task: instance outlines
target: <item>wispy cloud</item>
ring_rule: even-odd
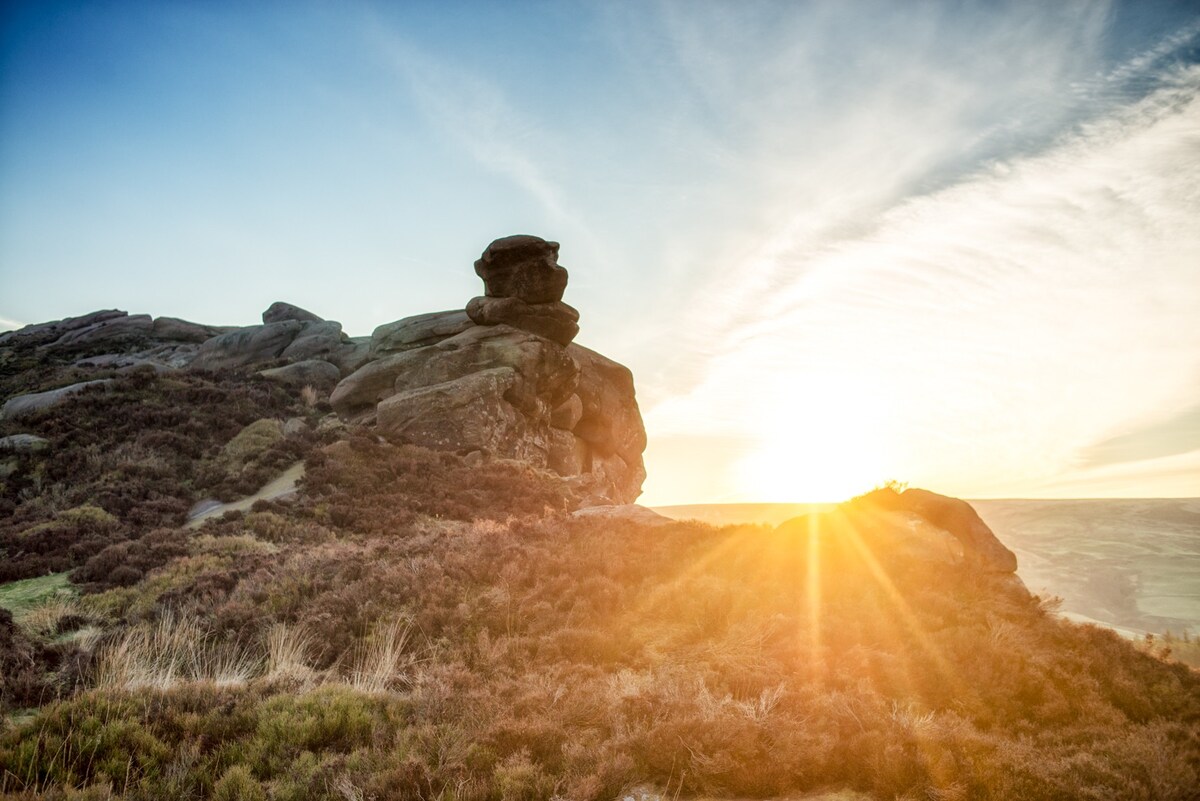
[[[964,495],[1029,494],[1072,475],[1081,451],[1110,435],[1115,425],[1175,408],[1194,397],[1200,375],[1200,328],[1193,319],[1200,297],[1194,270],[1200,259],[1200,195],[1200,68],[1176,70],[1158,91],[1130,107],[1118,108],[1041,154],[1003,161],[932,194],[907,198],[877,215],[865,232],[776,248],[764,268],[775,272],[769,290],[745,293],[742,317],[729,320],[695,389],[663,400],[647,414],[654,428],[769,432],[744,458],[775,460],[788,451],[816,461],[828,457],[813,446],[834,450],[852,443],[884,478],[899,477],[930,483]]]

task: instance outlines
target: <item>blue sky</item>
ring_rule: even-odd
[[[669,2],[539,3],[9,3],[4,7],[0,79],[0,327],[114,307],[225,324],[250,324],[277,298],[308,307],[359,334],[409,314],[461,306],[480,289],[470,265],[491,238],[522,231],[558,240],[572,279],[565,298],[582,312],[580,340],[633,368],[650,437],[646,502],[831,499],[892,478],[963,496],[1200,495],[1200,191],[1200,13],[1191,3]]]

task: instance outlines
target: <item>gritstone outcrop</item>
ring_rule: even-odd
[[[429,447],[517,459],[550,470],[571,481],[592,503],[629,503],[639,495],[645,476],[642,456],[647,440],[635,397],[632,373],[625,367],[571,341],[578,332],[579,312],[561,301],[567,282],[567,271],[557,263],[559,244],[523,234],[494,241],[474,265],[484,282],[485,294],[468,302],[465,312],[456,310],[416,316],[378,327],[372,336],[367,363],[340,381],[329,399],[336,412],[350,419],[374,419],[379,430],[391,438]]]
[[[588,504],[630,503],[639,495],[645,474],[641,455],[647,442],[629,369],[573,342],[579,331],[579,312],[562,301],[569,274],[557,261],[559,244],[520,234],[491,242],[474,266],[484,285],[484,294],[469,301],[464,309],[418,315],[379,326],[370,337],[349,338],[340,324],[288,303],[274,302],[262,315],[262,324],[240,327],[209,326],[178,319],[107,310],[0,334],[0,361],[18,350],[52,355],[55,360],[84,368],[169,371],[179,369],[252,372],[270,380],[327,392],[333,409],[347,421],[372,426],[391,440],[486,457],[517,459],[564,477]],[[13,417],[56,403],[97,382],[84,382],[8,399],[2,414]]]

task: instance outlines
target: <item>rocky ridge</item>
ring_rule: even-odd
[[[558,262],[559,243],[520,234],[495,240],[474,264],[485,290],[462,309],[416,315],[378,326],[370,337],[348,337],[340,324],[288,303],[276,302],[263,312],[261,325],[222,327],[111,309],[0,334],[0,368],[22,353],[49,357],[84,370],[200,370],[251,373],[295,387],[313,387],[347,422],[372,427],[390,440],[463,453],[476,459],[512,458],[555,473],[570,482],[587,504],[631,503],[639,494],[645,473],[641,455],[647,442],[629,369],[572,341],[579,332],[579,312],[562,301],[569,273]],[[0,419],[13,419],[64,401],[75,393],[104,383],[96,378],[6,398]]]

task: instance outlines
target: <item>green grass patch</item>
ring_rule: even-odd
[[[0,607],[8,609],[18,621],[30,610],[60,594],[75,595],[75,590],[68,580],[68,571],[44,576],[0,584]]]

